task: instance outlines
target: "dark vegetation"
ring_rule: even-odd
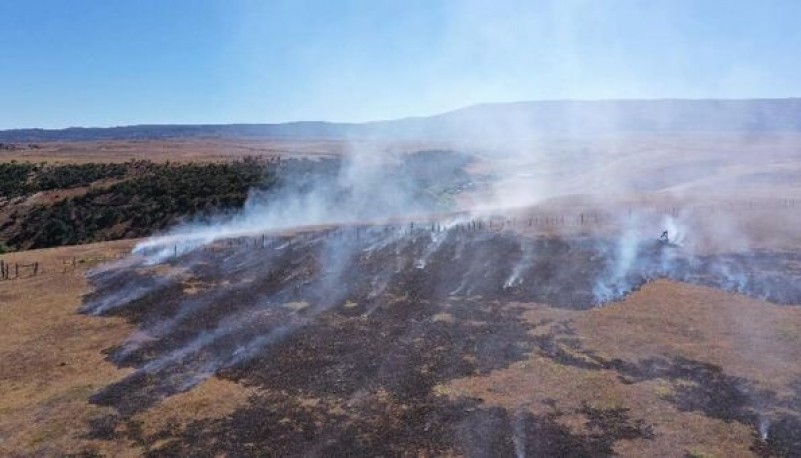
[[[269,188],[275,181],[275,165],[247,157],[242,160],[229,163],[158,164],[146,161],[136,161],[120,164],[88,164],[42,165],[26,163],[0,164],[0,192],[4,198],[23,197],[37,192],[83,187],[108,180],[105,186],[92,186],[81,194],[52,202],[42,202],[31,206],[10,204],[9,215],[0,227],[0,233],[4,235],[8,246],[15,249],[31,249],[93,242],[114,239],[146,236],[188,217],[203,217],[242,206],[251,187]]]
[[[30,195],[42,191],[61,189],[67,189],[89,185],[100,180],[124,177],[139,167],[152,168],[153,163],[144,163],[140,161],[122,164],[112,163],[66,164],[36,164],[25,162],[0,163],[0,198],[10,198]]]
[[[200,220],[214,216],[222,216],[242,206],[250,194],[260,203],[267,204],[272,200],[316,191],[334,209],[353,192],[337,180],[344,163],[338,159],[269,161],[246,158],[235,162],[177,164],[140,161],[112,164],[99,163],[81,164],[39,164],[16,162],[0,164],[0,240],[11,250],[32,249],[147,236],[185,220]],[[469,185],[471,178],[464,169],[471,159],[468,155],[446,151],[422,151],[408,156],[382,173],[374,185],[388,192],[376,192],[367,213],[349,216],[356,217],[388,216],[386,212],[399,211],[411,205],[407,202],[393,206],[392,199],[399,195],[408,196],[417,211],[446,209],[451,202],[451,196]],[[44,191],[53,191],[52,196],[29,203],[25,199]],[[56,191],[71,189],[75,195],[60,197]],[[387,202],[374,200],[382,196],[389,198]]]
[[[361,166],[354,173],[360,176],[356,179],[341,179],[341,175],[350,175],[350,164],[336,159],[283,161],[278,168],[278,182],[276,188],[256,198],[266,201],[288,195],[304,195],[313,191],[317,201],[322,202],[331,210],[347,207],[349,218],[379,218],[419,212],[446,210],[452,208],[452,197],[472,185],[473,177],[465,171],[465,167],[473,160],[472,156],[460,152],[441,150],[426,150],[407,155],[394,163],[380,164],[376,169]],[[366,207],[353,204],[354,190],[354,181],[361,188],[355,192],[370,196],[370,204]]]

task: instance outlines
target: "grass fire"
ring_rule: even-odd
[[[801,457],[801,65],[789,56],[801,55],[800,6],[788,0],[765,4],[673,1],[644,4],[563,0],[481,2],[157,1],[141,2],[6,2],[0,6],[0,101],[0,456],[419,457]]]

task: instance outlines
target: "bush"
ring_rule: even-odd
[[[47,205],[41,205],[28,212],[9,242],[28,248],[39,248],[131,237],[145,237],[186,217],[205,216],[244,205],[251,187],[270,188],[275,182],[275,169],[270,165],[251,158],[235,162],[221,163],[156,164],[141,161],[124,164],[127,178],[106,188],[94,188],[82,195]],[[63,185],[67,186],[97,177],[108,177],[123,173],[121,168],[96,164],[90,168],[66,166],[65,170],[57,172],[49,171],[44,176],[48,177],[39,186]]]

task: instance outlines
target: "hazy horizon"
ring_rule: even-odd
[[[31,126],[8,128],[0,128],[0,132],[32,130],[49,130],[90,129],[112,129],[116,128],[173,126],[182,127],[211,126],[240,126],[286,125],[308,123],[316,123],[336,125],[361,125],[366,124],[430,118],[458,112],[469,109],[496,106],[507,106],[527,104],[576,103],[612,103],[685,102],[737,102],[760,101],[780,101],[801,100],[801,96],[781,97],[727,98],[625,98],[575,99],[554,99],[522,100],[503,102],[491,101],[479,102],[434,113],[416,114],[395,118],[373,119],[361,121],[340,121],[324,119],[297,119],[275,122],[256,122],[250,121],[215,123],[209,122],[187,123],[147,123],[111,125],[70,125],[51,127]]]

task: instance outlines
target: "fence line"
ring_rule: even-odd
[[[612,214],[608,212],[589,211],[576,214],[567,214],[543,213],[518,220],[518,217],[499,216],[473,219],[447,227],[440,222],[432,221],[400,223],[382,225],[385,234],[395,231],[400,231],[407,235],[411,235],[428,232],[437,233],[450,230],[460,233],[491,231],[502,231],[506,229],[519,227],[544,228],[562,226],[573,226],[596,225],[620,220],[619,213]],[[47,265],[38,261],[26,263],[17,262],[13,263],[0,259],[0,281],[34,277],[44,274],[68,273],[76,270],[81,265],[90,265],[123,258],[130,253],[126,251],[120,251],[112,255],[100,255],[62,260],[60,265]],[[754,210],[756,202],[758,209],[775,208],[801,208],[801,200],[791,199],[775,199],[768,202],[760,202],[748,201],[650,208],[660,213],[676,217],[685,209],[703,210],[708,217],[720,211],[730,211],[740,209]],[[263,249],[267,247],[268,234],[260,234],[256,236],[232,238],[218,241],[217,247],[230,247],[246,245]],[[341,226],[325,231],[324,237],[348,237],[348,232],[358,240],[370,228],[380,228],[380,224],[368,225]],[[177,257],[187,251],[187,247],[198,248],[197,244],[177,244],[173,246],[173,257]],[[293,240],[301,239],[312,236],[312,232],[303,232],[287,237],[286,243],[290,250],[293,246]],[[632,218],[634,209],[628,207],[627,217]],[[203,251],[215,248],[211,246],[202,246]]]
[[[67,260],[61,260],[61,264],[55,263],[45,263],[40,261],[24,262],[11,262],[0,259],[0,281],[12,280],[35,277],[46,274],[55,274],[59,273],[64,274],[75,271],[82,265],[91,265],[113,260],[121,259],[130,253],[127,251],[120,251],[112,255],[99,255],[84,257],[79,257],[75,256]]]

